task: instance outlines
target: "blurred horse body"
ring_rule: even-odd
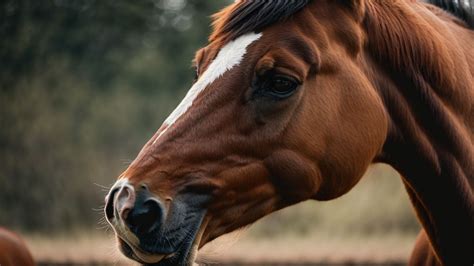
[[[0,266],[34,266],[35,264],[32,256],[23,240],[15,234],[3,228],[0,228]]]
[[[423,227],[411,260],[412,265],[471,265],[474,261],[474,91],[474,19],[459,1],[431,1],[460,16],[456,17],[433,5],[414,0],[354,0],[244,1],[236,2],[215,16],[215,28],[208,46],[198,52],[195,59],[197,78],[189,93],[122,175],[107,196],[105,214],[116,232],[122,253],[142,263],[160,265],[183,265],[192,263],[198,249],[213,239],[247,225],[275,211],[305,200],[331,200],[346,193],[355,186],[372,163],[387,163],[399,172]]]

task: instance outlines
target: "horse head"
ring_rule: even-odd
[[[207,46],[197,52],[195,62],[197,76],[194,84],[182,102],[163,124],[112,188],[106,200],[105,215],[116,232],[120,248],[125,255],[142,263],[162,265],[180,265],[192,262],[198,249],[215,238],[250,224],[275,211],[308,199],[329,200],[345,194],[357,183],[382,149],[387,133],[388,124],[382,101],[360,66],[362,61],[359,56],[364,40],[361,15],[364,8],[363,1],[348,1],[238,1],[215,16],[214,31]]]

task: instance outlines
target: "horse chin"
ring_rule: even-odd
[[[145,252],[119,237],[118,240],[120,249],[124,255],[140,263],[149,265],[152,264],[157,264],[161,261],[167,257],[171,256],[174,254],[169,255],[159,254],[150,254]]]
[[[167,266],[176,265],[186,265],[190,266],[194,264],[197,257],[198,251],[202,238],[204,232],[206,228],[206,223],[202,223],[200,227],[195,234],[192,242],[188,243],[183,243],[180,249],[175,252],[171,254],[166,255],[158,254],[148,254],[124,242],[122,243],[128,245],[131,250],[127,256],[131,258],[136,261],[145,265]]]
[[[157,264],[161,261],[166,257],[168,256],[164,255],[152,255],[144,254],[138,251],[134,251],[134,254],[137,260],[142,263],[147,264]]]

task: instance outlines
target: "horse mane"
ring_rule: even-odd
[[[246,33],[256,31],[260,31],[264,28],[280,21],[284,21],[305,7],[312,1],[310,0],[236,0],[233,4],[212,16],[213,20],[213,26],[214,30],[209,39],[210,42],[220,39],[224,41],[228,41],[236,38]],[[466,22],[469,27],[474,28],[474,3],[470,0],[427,0],[427,2],[451,13]]]
[[[219,39],[226,41],[229,41],[249,32],[260,31],[264,28],[277,22],[285,20],[306,6],[311,0],[238,0],[233,4],[212,16],[214,30],[209,40],[212,41]]]
[[[429,0],[428,3],[432,4],[441,8],[451,13],[457,17],[465,21],[470,28],[474,28],[474,4],[472,0]]]

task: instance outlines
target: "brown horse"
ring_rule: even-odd
[[[474,21],[462,1],[432,1],[458,17],[434,5],[412,0],[287,0],[263,1],[240,0],[215,15],[214,30],[208,45],[197,53],[195,60],[197,79],[191,90],[112,188],[106,200],[105,214],[116,233],[120,248],[125,255],[142,263],[161,265],[185,265],[193,262],[198,249],[213,239],[254,222],[272,212],[305,200],[331,200],[344,194],[355,186],[372,163],[387,163],[400,173],[423,228],[410,263],[417,264],[472,265],[474,260],[474,94]]]
[[[0,266],[34,266],[35,264],[31,255],[26,245],[19,236],[5,229],[0,228]]]

